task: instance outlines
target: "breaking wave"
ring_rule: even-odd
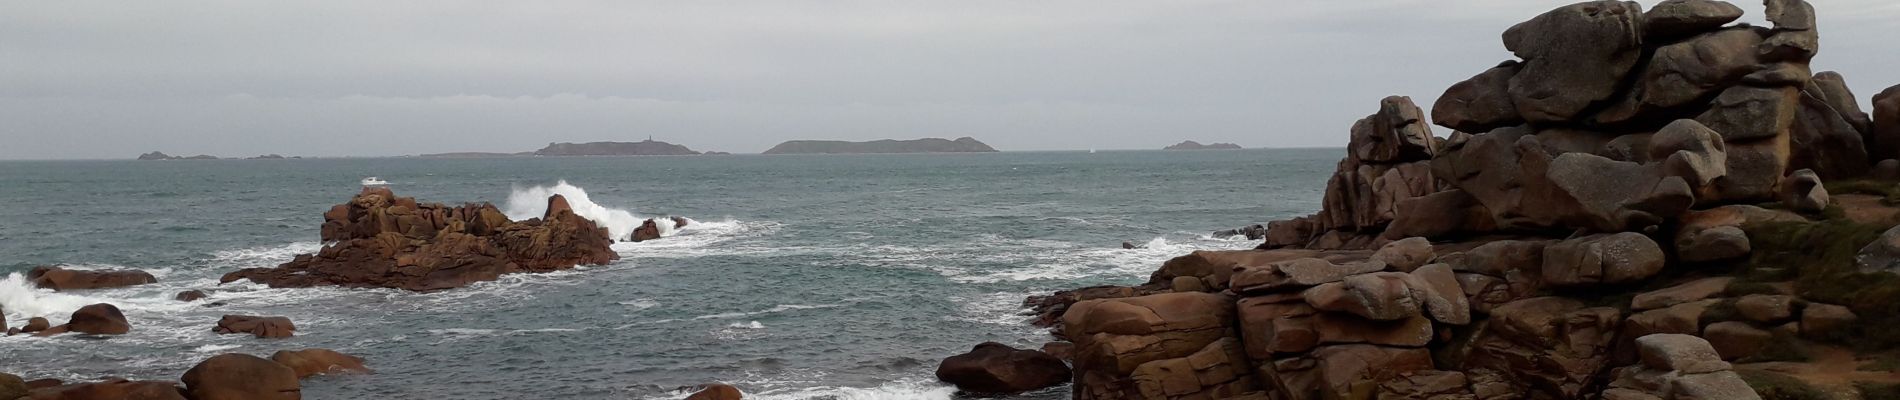
[[[638,228],[644,219],[627,210],[606,207],[592,201],[584,189],[561,180],[552,186],[536,186],[525,188],[515,187],[509,197],[504,212],[512,220],[522,220],[541,217],[546,214],[548,199],[557,194],[563,196],[576,214],[606,227],[612,237],[617,239],[629,237],[635,228]]]

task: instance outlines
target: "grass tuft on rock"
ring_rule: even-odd
[[[1860,274],[1855,258],[1861,248],[1877,239],[1888,227],[1857,223],[1842,218],[1816,222],[1769,222],[1744,225],[1754,249],[1751,258],[1734,274],[1750,281],[1793,280],[1798,295],[1804,299],[1850,307],[1859,317],[1861,327],[1885,327],[1900,326],[1900,276],[1884,273]],[[1848,343],[1864,349],[1885,349],[1900,346],[1900,329],[1864,329],[1850,334]]]
[[[1900,205],[1900,184],[1863,180],[1855,180],[1851,181],[1827,182],[1823,185],[1829,194],[1860,194],[1878,196],[1882,197],[1882,204],[1890,206]]]
[[[1734,371],[1759,395],[1765,400],[1832,400],[1826,393],[1799,379],[1786,375],[1769,371],[1743,369]]]
[[[1813,360],[1812,353],[1807,343],[1794,335],[1784,332],[1776,331],[1771,339],[1756,354],[1736,361],[1740,363],[1780,362],[1805,362]]]
[[[1883,400],[1900,399],[1900,384],[1889,383],[1861,382],[1857,382],[1853,384],[1860,393],[1863,400]]]

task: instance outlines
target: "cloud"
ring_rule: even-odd
[[[701,149],[755,151],[795,138],[859,139],[972,135],[1003,149],[1155,148],[1185,139],[1241,143],[1250,147],[1341,145],[1353,120],[1375,111],[1378,98],[1399,93],[1426,105],[1448,86],[1510,57],[1498,41],[1504,28],[1566,2],[1502,0],[1372,0],[1347,2],[1306,0],[1050,1],[791,0],[763,2],[575,1],[485,4],[445,1],[298,0],[271,2],[197,1],[19,3],[0,17],[0,121],[0,158],[121,158],[146,151],[221,154],[393,155],[449,151],[522,151],[553,141],[636,140],[650,134]],[[1832,0],[1820,5],[1825,48],[1816,68],[1842,70],[1863,98],[1900,79],[1890,42],[1896,6],[1873,0]]]

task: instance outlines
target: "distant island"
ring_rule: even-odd
[[[998,152],[995,149],[971,137],[962,137],[954,140],[938,138],[928,138],[912,140],[882,140],[862,142],[810,140],[795,140],[782,143],[764,152],[763,154],[871,154],[894,153],[951,153]]]
[[[648,139],[640,142],[608,142],[572,143],[551,143],[546,147],[532,153],[538,156],[633,156],[656,155],[697,155],[701,153],[680,145]]]
[[[219,158],[207,155],[198,155],[186,157],[171,156],[158,151],[142,154],[136,159],[144,161],[163,160],[214,160]]]
[[[421,154],[416,157],[431,158],[490,158],[503,157],[534,156],[535,152],[502,153],[496,152],[452,152],[448,153]]]
[[[1166,150],[1229,150],[1244,149],[1240,146],[1232,143],[1216,143],[1205,145],[1192,140],[1188,140],[1177,144],[1163,148]]]

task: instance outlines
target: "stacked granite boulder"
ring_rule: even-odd
[[[1512,27],[1502,37],[1516,57],[1453,86],[1436,101],[1429,119],[1408,97],[1385,97],[1376,112],[1354,124],[1347,154],[1327,183],[1323,209],[1314,215],[1269,223],[1265,243],[1251,251],[1200,251],[1168,261],[1140,286],[1086,288],[1028,301],[1059,341],[1045,346],[1072,356],[1074,399],[1103,399],[1750,399],[1757,398],[1728,362],[1753,362],[1792,342],[1835,340],[1863,319],[1853,308],[1805,298],[1788,276],[1773,282],[1724,276],[1764,252],[1751,236],[1763,224],[1819,224],[1843,220],[1822,182],[1881,177],[1900,182],[1900,161],[1873,162],[1900,155],[1900,86],[1876,98],[1872,116],[1862,112],[1839,73],[1812,73],[1808,63],[1819,49],[1813,6],[1802,0],[1766,0],[1769,28],[1737,24],[1742,8],[1714,0],[1667,0],[1646,11],[1634,2],[1594,1],[1561,7]],[[1862,254],[1863,265],[1900,266],[1900,228]],[[1453,129],[1446,138],[1435,137],[1427,122]]]

